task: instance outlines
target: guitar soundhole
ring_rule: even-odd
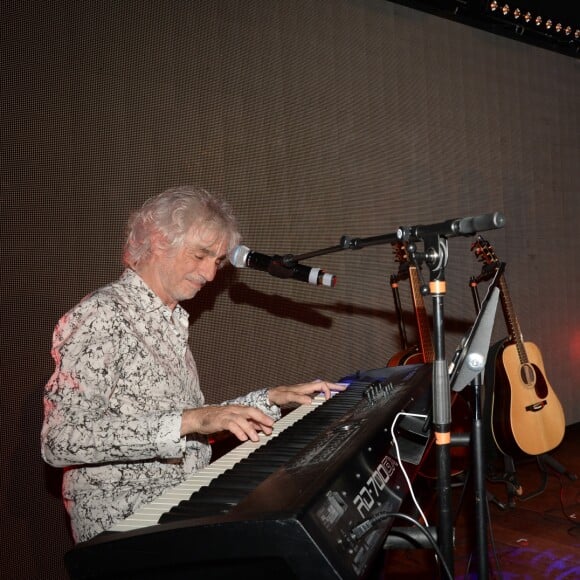
[[[535,391],[538,398],[543,400],[548,398],[549,392],[548,383],[543,372],[541,368],[537,366],[532,364],[532,366],[535,376]]]
[[[535,380],[536,379],[535,372],[531,364],[525,364],[521,366],[521,377],[524,384],[528,386],[534,386]]]

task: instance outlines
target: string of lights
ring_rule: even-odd
[[[566,42],[580,41],[580,23],[571,21],[573,17],[568,14],[558,15],[552,14],[555,10],[550,11],[549,8],[538,5],[532,7],[521,2],[515,5],[511,5],[507,3],[502,3],[495,0],[491,0],[488,5],[488,10],[493,14],[501,15],[503,19],[513,22],[516,29],[516,33],[522,34],[528,29],[543,33],[555,39],[559,38]]]
[[[391,1],[489,31],[501,35],[556,51],[576,58],[580,57],[580,2],[573,0],[503,0],[391,0]]]

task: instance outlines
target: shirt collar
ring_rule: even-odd
[[[178,303],[173,313],[169,308],[160,298],[156,293],[152,291],[138,273],[128,267],[120,277],[120,283],[133,290],[142,307],[148,312],[158,310],[166,312],[165,316],[169,320],[173,317],[179,320],[182,324],[186,325],[189,318],[188,312]]]

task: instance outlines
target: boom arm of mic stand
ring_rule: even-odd
[[[351,249],[356,250],[369,246],[396,242],[398,240],[397,233],[393,233],[366,238],[355,238],[345,235],[342,236],[339,245],[334,246],[297,255],[289,254],[282,256],[282,261],[284,265],[289,266],[295,265],[297,262],[314,257],[325,255]]]
[[[408,241],[413,242],[429,238],[438,237],[444,238],[458,236],[469,236],[481,231],[504,227],[506,218],[499,212],[495,212],[476,216],[453,219],[434,224],[405,227],[400,227],[396,232],[364,238],[354,238],[347,235],[343,235],[338,245],[298,255],[288,254],[282,257],[283,265],[291,266],[302,260],[350,249],[355,250],[370,246],[393,243],[400,241]]]
[[[368,238],[353,238],[349,236],[341,236],[339,246],[332,246],[321,250],[317,250],[296,256],[293,254],[287,254],[282,257],[282,262],[287,266],[303,260],[308,260],[308,258],[313,258],[317,256],[324,256],[345,250],[360,250],[369,246],[377,246],[380,244],[389,244],[398,241],[397,232],[390,234],[386,234],[379,236],[375,236]]]

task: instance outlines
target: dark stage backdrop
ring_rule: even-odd
[[[579,269],[580,86],[577,60],[381,0],[113,1],[2,2],[2,287],[1,576],[7,579],[66,578],[61,557],[71,545],[59,496],[59,471],[44,467],[39,452],[42,389],[53,368],[49,353],[52,330],[59,317],[89,291],[119,276],[124,226],[130,210],[169,186],[192,183],[223,193],[237,210],[248,246],[266,253],[302,253],[339,244],[342,235],[365,237],[395,232],[398,226],[424,224],[495,211],[505,213],[507,227],[484,234],[507,264],[506,275],[525,338],[540,345],[550,381],[566,410],[567,424],[580,420],[580,364]],[[187,307],[192,315],[191,344],[210,403],[259,387],[326,377],[335,380],[356,370],[383,366],[400,347],[389,276],[398,270],[390,244],[311,259],[307,264],[325,267],[339,277],[334,290],[274,279],[262,273],[227,269]],[[482,270],[469,248],[474,238],[452,238],[449,243],[445,313],[448,356],[475,317],[468,279]],[[502,315],[497,312],[494,341],[507,333]],[[410,307],[408,287],[401,288],[405,309]]]

